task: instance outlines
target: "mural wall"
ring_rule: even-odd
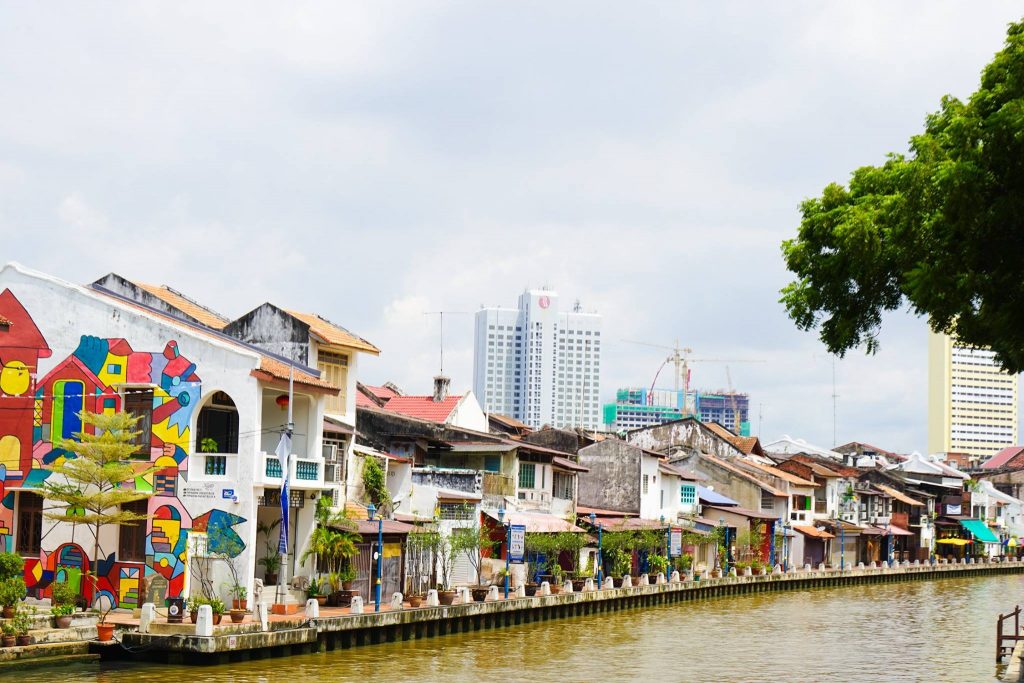
[[[246,547],[233,528],[246,519],[215,507],[216,500],[182,502],[182,488],[187,482],[192,418],[203,392],[196,365],[180,353],[177,342],[169,339],[160,351],[136,351],[127,339],[81,335],[77,348],[40,377],[40,362],[53,354],[44,336],[12,291],[0,292],[0,548],[14,551],[15,489],[36,489],[52,474],[45,467],[69,455],[58,444],[83,429],[79,412],[118,412],[134,401],[152,402],[151,437],[148,446],[149,461],[157,471],[135,479],[135,489],[153,494],[149,497],[145,562],[120,561],[116,556],[116,534],[112,549],[104,537],[103,555],[98,561],[99,590],[120,607],[140,606],[143,577],[158,574],[167,580],[167,596],[181,595],[185,587],[187,537],[190,531],[203,532],[217,530],[235,556]],[[94,597],[89,582],[81,581],[82,572],[88,571],[93,538],[88,528],[45,520],[40,557],[26,558],[25,577],[28,587],[46,590],[55,579],[72,581],[89,601]]]

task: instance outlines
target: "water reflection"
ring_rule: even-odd
[[[549,622],[441,638],[288,658],[204,668],[120,664],[20,673],[22,683],[52,683],[56,677],[68,683],[144,683],[150,681],[249,681],[267,683],[306,681],[460,681],[489,679],[495,681],[798,681],[994,681],[994,615],[1011,610],[1024,585],[1024,576],[1003,576],[892,584],[715,599],[679,605]]]

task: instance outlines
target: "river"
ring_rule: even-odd
[[[1011,610],[1022,597],[1024,575],[880,584],[720,598],[408,642],[204,668],[120,663],[74,667],[18,674],[18,683],[177,683],[183,681],[254,681],[259,682],[350,681],[538,681],[563,683],[569,681],[785,681],[815,683],[826,681],[921,681],[980,682],[997,680],[994,659],[995,615]]]

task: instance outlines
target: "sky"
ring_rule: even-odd
[[[694,357],[765,361],[728,364],[734,387],[751,393],[751,426],[766,441],[787,434],[825,446],[857,439],[902,452],[926,449],[926,323],[904,311],[886,317],[878,355],[855,351],[835,364],[813,333],[797,331],[777,300],[788,279],[779,247],[799,226],[799,203],[862,165],[881,163],[888,152],[902,152],[945,93],[965,98],[977,88],[980,71],[1002,45],[1007,24],[1024,14],[1015,2],[428,2],[5,3],[0,9],[0,257],[83,284],[112,271],[138,281],[167,284],[233,318],[266,301],[321,314],[377,344],[383,353],[359,366],[362,382],[394,381],[408,392],[427,393],[438,369],[439,331],[435,311],[445,310],[445,370],[459,391],[472,385],[472,314],[482,305],[513,306],[524,288],[546,286],[604,316],[602,393],[607,400],[618,386],[650,384],[665,353],[624,340],[691,347]],[[692,382],[703,389],[726,387],[726,363],[695,363]]]

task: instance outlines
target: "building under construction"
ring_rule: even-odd
[[[692,414],[705,422],[717,422],[743,436],[750,436],[749,411],[749,394],[719,390],[715,391],[692,390],[687,398],[685,390],[670,390],[633,387],[616,390],[616,402],[603,405],[603,422],[609,431],[628,430],[655,425],[690,416],[691,411],[685,406],[693,406]]]

